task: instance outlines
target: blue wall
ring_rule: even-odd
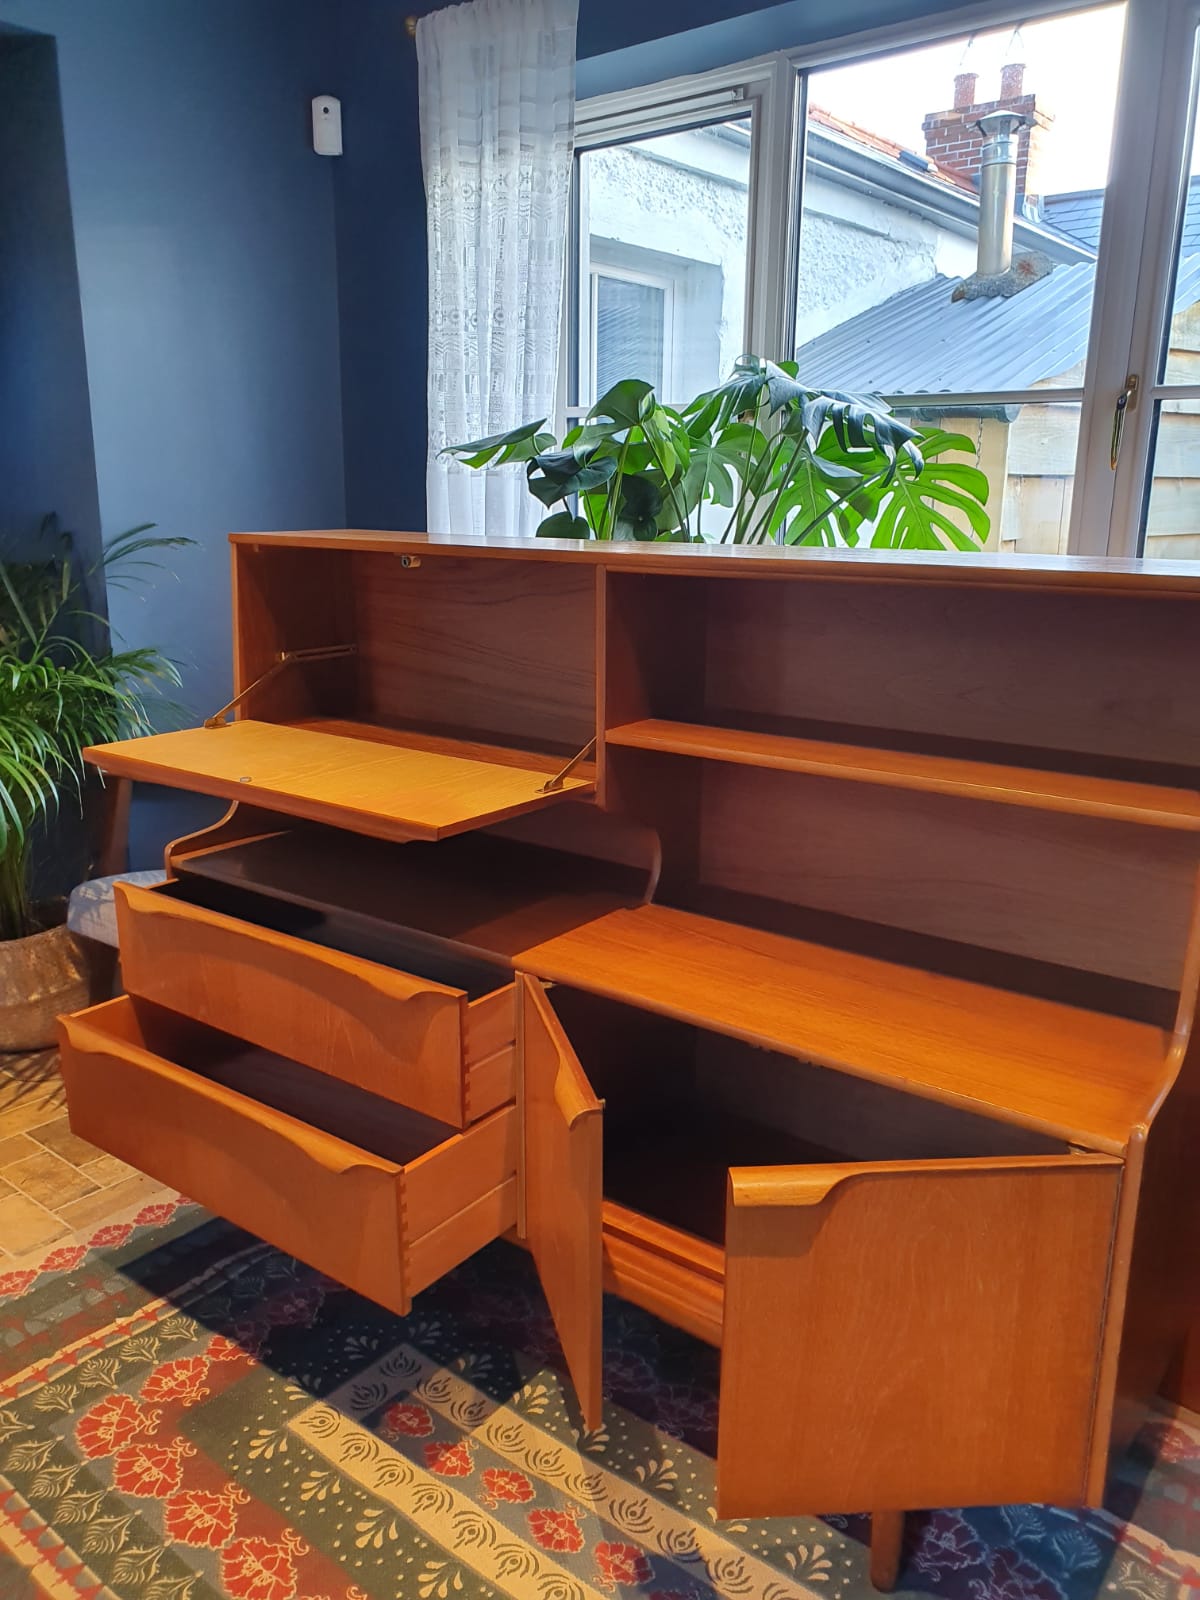
[[[329,80],[333,10],[320,0],[0,0],[0,21],[53,36],[56,42],[89,383],[100,521],[109,536],[143,520],[199,542],[171,558],[175,572],[151,588],[111,593],[113,624],[128,642],[161,644],[183,665],[185,714],[193,719],[226,699],[230,677],[229,530],[341,525],[345,517],[332,162],[312,154],[308,102],[317,92],[338,92]],[[139,791],[134,830],[134,856],[142,865],[209,807],[167,791]]]
[[[54,44],[46,38],[0,34],[0,552],[19,557],[38,549],[34,536],[46,512],[58,512],[62,526],[74,532],[81,558],[91,564],[99,550],[99,514],[86,363]]]
[[[403,27],[407,7],[392,0],[349,0],[339,8],[338,69],[342,84],[345,154],[334,163],[339,278],[347,524],[410,531],[425,528],[427,262],[424,194],[419,145],[416,49]]]

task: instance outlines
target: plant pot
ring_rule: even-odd
[[[0,1052],[37,1051],[56,1043],[55,1021],[60,1014],[85,1007],[90,1001],[90,976],[86,955],[73,934],[63,923],[23,938],[0,942]]]

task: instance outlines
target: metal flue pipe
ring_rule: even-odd
[[[980,173],[980,210],[977,249],[977,273],[981,278],[1006,273],[1012,264],[1019,131],[1028,121],[1025,115],[995,110],[980,118],[976,124],[984,139]]]

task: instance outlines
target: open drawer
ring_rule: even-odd
[[[479,963],[451,963],[397,942],[393,951],[372,951],[425,969],[405,970],[335,948],[338,932],[326,920],[252,894],[226,895],[231,912],[201,902],[214,891],[181,881],[151,889],[120,883],[115,890],[124,987],[135,995],[458,1128],[514,1098],[514,989],[499,970]]]
[[[556,988],[540,1002],[554,1013],[560,1129],[569,1105],[604,1096],[603,1199],[588,1189],[589,1221],[574,1224],[577,1234],[600,1232],[608,1286],[700,1333],[713,1312],[721,1319],[710,1336],[722,1347],[718,1464],[719,1514],[749,1516],[1008,1502],[1024,1496],[1066,1505],[1089,1499],[1097,1480],[1092,1438],[1121,1161],[1109,1155],[1076,1152],[1050,1138],[843,1075],[576,991]],[[527,1121],[527,1185],[553,1154],[553,1140],[535,1144]]]
[[[462,1133],[136,999],[122,997],[61,1021],[61,1064],[73,1132],[399,1314],[407,1313],[413,1295],[515,1223],[517,1202],[518,1126],[516,1107],[506,1107]]]

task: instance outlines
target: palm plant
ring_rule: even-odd
[[[444,452],[474,467],[522,463],[532,492],[552,512],[536,531],[546,537],[804,545],[868,545],[874,548],[979,550],[990,532],[987,478],[969,462],[946,457],[976,454],[972,440],[936,427],[914,427],[899,419],[881,399],[811,389],[798,380],[796,365],[742,356],[731,378],[678,411],[660,404],[650,384],[631,378],[614,385],[559,445],[540,420],[486,439],[451,446]]]
[[[58,548],[46,557],[26,562],[0,561],[0,941],[20,938],[39,930],[30,885],[31,849],[39,829],[51,820],[67,795],[82,804],[84,770],[81,752],[85,746],[151,730],[150,703],[162,685],[179,683],[177,668],[155,648],[114,649],[107,620],[88,606],[88,586],[101,575],[116,584],[136,580],[136,568],[154,565],[149,553],[192,543],[188,539],[153,536],[149,524],[130,530],[107,543],[95,568],[81,573],[73,559],[69,535],[58,536]]]

